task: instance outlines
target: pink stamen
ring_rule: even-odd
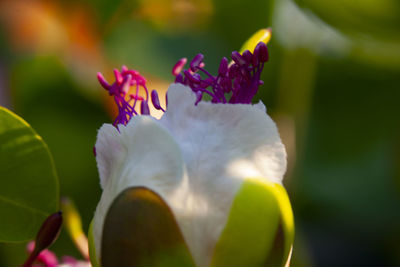
[[[212,97],[211,103],[227,103],[236,104],[234,103],[250,104],[258,89],[262,82],[260,78],[264,65],[268,60],[268,50],[265,43],[261,42],[256,46],[253,54],[247,50],[241,54],[236,51],[232,52],[231,57],[233,61],[230,65],[225,57],[222,59],[219,67],[217,76],[212,75],[204,69],[203,54],[196,55],[191,62],[189,70],[176,71],[178,68],[174,66],[173,73],[176,76],[175,83],[180,83],[189,86],[197,96],[196,105],[202,98],[203,94],[207,94]],[[181,66],[179,61],[175,66]]]
[[[111,84],[107,82],[101,73],[97,74],[98,81],[104,89],[108,91],[109,95],[114,97],[114,100],[118,108],[118,114],[113,124],[116,128],[120,124],[126,125],[134,115],[139,115],[135,110],[137,103],[141,101],[140,110],[142,115],[150,115],[150,111],[148,106],[149,98],[149,92],[146,86],[146,80],[138,71],[129,69],[125,66],[121,66],[121,71],[114,69],[115,82]],[[144,96],[140,96],[140,88],[144,89]],[[129,93],[133,85],[134,89],[134,93]],[[158,105],[157,105],[156,109],[164,110]]]
[[[183,58],[179,60],[174,66],[172,70],[172,74],[175,76],[176,76],[180,73],[187,62],[187,58]]]

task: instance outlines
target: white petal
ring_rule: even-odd
[[[96,159],[99,172],[101,189],[104,189],[110,175],[114,170],[115,167],[119,165],[122,160],[125,156],[126,152],[124,148],[121,143],[118,130],[114,126],[110,124],[104,124],[99,130],[95,147],[96,151]]]
[[[168,109],[159,122],[169,129],[179,146],[182,152],[188,174],[188,190],[181,194],[181,201],[171,201],[174,206],[174,211],[187,211],[175,213],[189,247],[198,266],[209,266],[214,247],[226,222],[232,201],[244,178],[257,177],[280,183],[286,169],[286,153],[275,124],[266,113],[263,104],[251,105],[233,104],[214,104],[207,102],[201,102],[195,107],[195,96],[189,88],[179,84],[173,84],[168,91]]]
[[[96,255],[100,256],[100,247],[103,224],[105,216],[111,203],[120,192],[129,187],[134,186],[144,186],[149,188],[158,193],[166,200],[170,197],[183,181],[184,169],[182,156],[178,146],[169,132],[154,119],[148,116],[136,116],[130,121],[126,127],[119,126],[120,132],[112,130],[108,124],[100,128],[98,140],[96,144],[98,164],[103,187],[103,194],[95,212],[94,223],[94,238],[96,249]]]

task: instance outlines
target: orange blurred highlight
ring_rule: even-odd
[[[63,28],[62,22],[58,19],[55,6],[49,2],[29,1],[24,0],[20,1],[2,1],[0,4],[0,21],[5,27],[14,48],[20,50],[28,50],[29,52],[38,51],[42,52],[58,50],[68,39],[68,38]]]
[[[20,1],[5,0],[0,3],[0,22],[4,27],[11,43],[11,47],[18,51],[40,54],[48,54],[58,56],[69,68],[76,78],[82,82],[87,83],[87,75],[93,76],[99,68],[104,65],[103,58],[100,47],[100,39],[95,26],[93,25],[94,17],[92,11],[87,7],[81,4],[76,3],[65,5],[56,2],[19,0]]]

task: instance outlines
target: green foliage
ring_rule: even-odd
[[[103,123],[112,121],[101,107],[101,100],[94,101],[84,97],[83,88],[77,86],[68,74],[67,69],[54,57],[45,56],[41,57],[29,57],[19,61],[14,68],[14,73],[11,83],[16,111],[30,123],[46,142],[52,153],[57,171],[60,185],[60,195],[70,197],[77,206],[82,217],[83,230],[87,230],[100,195],[98,175],[93,149],[96,138],[96,131]],[[59,238],[51,249],[61,255],[68,254],[76,257],[80,257],[69,236],[66,232],[62,231]],[[1,260],[8,258],[8,252],[0,257],[0,266],[2,266]],[[104,93],[100,87],[96,87],[93,91],[97,93]],[[5,266],[17,264],[5,262]],[[95,74],[91,79],[95,80]]]
[[[59,191],[58,181],[56,175],[55,170],[51,156],[46,144],[25,121],[5,108],[0,107],[0,219],[0,242],[15,242],[28,240],[33,238],[42,223],[50,213],[56,211],[58,207]]]
[[[390,39],[396,38],[399,42],[400,32],[400,2],[396,0],[369,0],[359,1],[337,0],[327,0],[323,1],[315,0],[296,0],[300,5],[312,11],[329,24],[345,32],[352,33],[357,33],[370,34],[375,37]]]

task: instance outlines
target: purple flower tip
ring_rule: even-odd
[[[30,255],[22,267],[27,267],[32,265],[32,264],[41,253],[43,251],[47,248],[57,239],[61,229],[63,219],[62,216],[62,211],[51,214],[46,219],[39,230],[36,237],[33,248],[31,248]]]
[[[204,94],[210,95],[212,103],[235,103],[250,104],[255,94],[257,93],[259,85],[263,83],[260,79],[261,73],[264,67],[264,63],[268,61],[268,52],[266,44],[260,41],[257,45],[253,54],[247,50],[241,54],[236,51],[232,52],[231,57],[233,61],[230,65],[227,58],[222,58],[218,71],[218,75],[214,76],[204,69],[204,64],[203,62],[204,56],[201,54],[196,55],[191,62],[189,70],[183,70],[183,75],[181,72],[181,67],[176,75],[175,83],[180,83],[189,86],[196,94],[196,104],[201,100]],[[183,68],[179,61],[175,66],[179,65]],[[176,67],[173,68],[174,74]],[[230,96],[229,100],[226,98]]]
[[[42,250],[50,246],[57,238],[60,232],[63,220],[61,211],[60,211],[50,215],[44,222],[41,227],[36,237],[36,245],[35,249],[40,250]]]

